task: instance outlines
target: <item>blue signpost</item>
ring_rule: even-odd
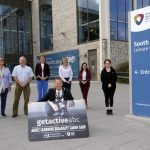
[[[131,52],[130,53],[131,58],[130,56],[131,80],[131,95],[132,107],[131,107],[133,115],[140,116],[150,117],[150,7],[146,7],[141,9],[137,10],[131,12],[130,23],[131,28],[130,47]]]
[[[53,78],[60,76],[58,74],[58,70],[61,63],[61,59],[64,57],[66,57],[68,60],[69,64],[72,68],[73,72],[73,78],[77,79],[76,78],[78,77],[79,69],[79,53],[77,49],[73,50],[61,52],[50,54],[48,54],[44,57],[46,57],[46,61],[50,67],[50,77]]]

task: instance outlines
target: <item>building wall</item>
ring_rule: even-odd
[[[99,69],[99,41],[91,42],[84,44],[77,45],[77,15],[76,0],[54,0],[56,1],[52,1],[53,28],[53,50],[47,52],[44,54],[49,54],[61,51],[77,49],[79,50],[79,61],[80,67],[83,61],[84,63],[84,61],[88,62],[88,57],[84,57],[85,52],[87,55],[89,50],[97,49],[98,58],[97,59],[97,69]],[[98,78],[99,74],[97,77]],[[99,73],[99,70],[98,71]]]
[[[129,60],[129,54],[128,56],[129,51],[128,53],[129,49],[128,51],[129,47],[128,42],[115,41],[111,41],[110,47],[111,57],[112,63],[115,68],[117,68],[119,64],[121,64],[125,62],[128,62]]]
[[[76,9],[76,0],[54,0],[53,2],[52,0],[52,4],[53,20],[53,35],[54,35],[53,39],[54,51],[63,50],[70,50],[76,47],[77,43],[77,26]]]
[[[67,50],[78,49],[79,51],[79,61],[80,67],[83,62],[88,62],[88,56],[86,57],[84,56],[86,52],[87,56],[88,54],[88,50],[91,50],[96,49],[97,51],[97,72],[99,72],[99,60],[100,56],[99,49],[99,40],[97,41],[91,42],[84,44],[77,44],[77,13],[76,0],[56,0],[52,2],[53,16],[53,24],[54,46],[54,50],[50,52],[53,52]],[[99,73],[97,76],[97,80],[99,77]]]
[[[80,63],[79,61],[80,67],[83,62],[87,62],[88,64],[88,51],[93,50],[97,50],[97,80],[99,80],[100,65],[100,46],[99,39],[98,41],[86,43],[87,44],[82,44],[77,46],[79,50],[79,57]],[[86,54],[87,54],[87,57],[83,56]]]
[[[77,41],[77,13],[76,0],[53,0],[52,3],[53,26],[53,50],[51,50],[44,53],[46,54],[50,54],[62,51],[77,49],[79,50],[79,68],[84,61],[88,63],[88,51],[96,49],[97,51],[97,80],[99,80],[99,73],[103,66],[103,60],[108,57],[110,57],[115,68],[121,63],[128,61],[128,42],[112,41],[109,43],[110,34],[107,33],[110,32],[109,27],[108,21],[104,21],[108,25],[103,25],[104,28],[99,28],[103,31],[105,28],[105,32],[101,33],[100,42],[99,40],[90,42],[83,44],[78,44]],[[40,41],[39,10],[38,2],[37,0],[33,0],[32,3],[33,31],[33,41],[37,43],[33,43],[34,60],[34,64],[35,66],[37,56],[40,54]],[[104,20],[105,19],[109,20],[108,2],[106,3],[105,1],[106,8],[101,10],[106,13],[105,16]],[[103,49],[102,42],[103,39],[107,39],[107,49]],[[103,23],[105,23],[103,21],[99,24]],[[101,16],[101,11],[100,14]],[[110,44],[110,49],[109,47]]]

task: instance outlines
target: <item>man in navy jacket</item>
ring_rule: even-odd
[[[52,116],[50,115],[61,116],[68,116],[69,114],[67,109],[66,106],[71,107],[75,106],[73,101],[69,101],[67,100],[71,100],[75,99],[73,98],[71,93],[68,89],[64,89],[63,87],[63,83],[61,79],[62,78],[56,78],[54,82],[55,82],[55,88],[51,88],[43,98],[39,100],[39,102],[43,102],[47,101],[46,105],[44,106],[47,108],[45,108],[47,115]]]

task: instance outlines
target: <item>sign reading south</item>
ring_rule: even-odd
[[[134,115],[141,116],[150,116],[150,7],[147,7],[131,12],[131,58],[132,78],[132,103],[132,112]]]
[[[89,132],[87,118],[85,104],[84,100],[80,99],[80,100],[65,101],[53,102],[49,101],[45,102],[35,102],[29,103],[28,108],[28,131],[29,139],[30,141],[49,140],[67,139],[74,138],[80,138],[87,137],[89,136]]]

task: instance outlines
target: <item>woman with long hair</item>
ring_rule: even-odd
[[[81,69],[78,76],[79,83],[83,97],[85,101],[86,106],[86,108],[88,104],[87,101],[88,92],[90,87],[91,76],[91,72],[90,71],[87,67],[87,63],[85,62],[83,62],[81,66]]]

